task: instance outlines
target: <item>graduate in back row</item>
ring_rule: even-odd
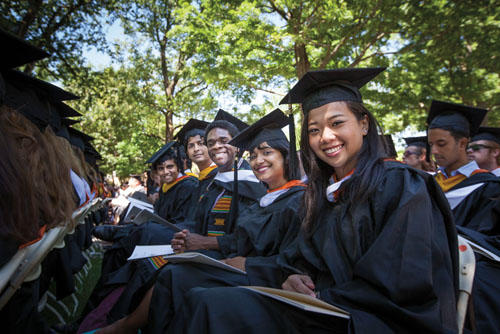
[[[376,120],[362,103],[359,89],[384,69],[371,69],[345,69],[309,72],[296,84],[282,102],[287,103],[302,103],[304,114],[301,139],[302,159],[308,180],[304,201],[306,211],[302,229],[297,242],[280,254],[278,261],[282,268],[283,289],[306,294],[339,306],[350,312],[350,320],[307,312],[241,288],[192,289],[186,296],[186,301],[171,323],[170,333],[249,333],[306,332],[377,333],[402,332],[456,333],[457,259],[457,239],[447,201],[430,175],[394,161],[385,161]]]
[[[480,168],[488,170],[493,174],[500,177],[500,128],[486,127],[481,127],[476,135],[472,137],[467,149],[468,157],[471,160],[475,160]]]
[[[403,155],[403,161],[408,165],[412,167],[432,173],[434,173],[436,169],[433,162],[427,160],[428,153],[427,146],[427,136],[420,136],[418,137],[410,137],[404,138],[407,146]]]
[[[500,210],[500,179],[486,170],[480,168],[475,160],[469,161],[466,150],[470,136],[477,141],[486,138],[478,134],[479,126],[486,114],[487,110],[447,102],[433,101],[428,115],[428,141],[432,154],[440,167],[435,178],[445,194],[453,213],[456,226],[458,233],[500,257],[500,236],[499,232]],[[489,259],[483,255],[476,253],[476,268],[472,296],[475,325],[479,333],[500,333],[500,321],[498,315],[500,311],[500,290],[495,282],[500,282],[500,268],[498,263]]]

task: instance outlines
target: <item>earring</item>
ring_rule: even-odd
[[[363,129],[362,131],[363,135],[366,135],[367,133],[367,129]]]

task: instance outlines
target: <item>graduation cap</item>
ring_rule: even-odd
[[[68,130],[68,126],[63,124],[59,130],[56,130],[56,136],[58,136],[64,138],[70,142],[71,144],[71,140],[70,135]]]
[[[80,122],[80,120],[75,120],[66,118],[62,118],[61,121],[62,125],[70,126]]]
[[[394,143],[390,134],[385,134],[387,135],[383,135],[384,148],[386,153],[388,157],[396,157],[397,155],[397,154]]]
[[[280,109],[276,109],[265,116],[240,133],[229,142],[230,145],[240,148],[241,151],[250,151],[259,145],[264,142],[278,144],[282,147],[289,147],[289,155],[296,155],[295,142],[288,141],[281,128],[289,124],[290,120]],[[298,177],[295,159],[290,159],[290,179],[294,179]]]
[[[79,98],[77,96],[58,87],[47,82],[37,79],[15,70],[6,70],[2,72],[5,83],[5,89],[4,104],[5,104],[21,113],[42,130],[50,123],[56,128],[60,128],[60,115],[52,114],[52,104],[59,104],[64,105],[59,101]],[[59,106],[53,106],[57,110]],[[61,114],[65,116],[65,112]]]
[[[472,137],[471,141],[486,140],[494,142],[500,145],[500,128],[488,127],[480,127],[477,133],[477,134]]]
[[[207,122],[191,118],[181,129],[180,129],[174,137],[181,145],[186,146],[187,144],[188,135],[190,137],[195,135],[199,135],[203,138],[206,127],[210,124]]]
[[[147,160],[146,163],[150,163],[153,164],[157,162],[159,162],[160,158],[170,151],[169,150],[173,149],[179,144],[175,141],[171,141],[163,146],[156,152],[154,153],[152,157]]]
[[[102,157],[93,146],[89,143],[85,143],[84,154],[85,160],[91,165],[95,167],[97,166],[97,160],[102,160]]]
[[[420,136],[418,137],[411,137],[403,138],[408,146],[415,146],[425,148],[427,147],[427,137],[425,136]]]
[[[441,129],[456,132],[467,137],[476,134],[488,110],[485,109],[473,107],[447,102],[433,100],[430,107],[429,114],[427,119],[428,129],[438,128]]]
[[[224,120],[229,122],[231,123],[237,127],[239,131],[242,131],[248,127],[248,124],[247,124],[234,116],[225,111],[221,109],[220,108],[214,119],[214,121],[220,120]]]
[[[295,85],[280,102],[280,104],[288,104],[301,103],[304,113],[306,113],[313,109],[332,102],[339,101],[350,101],[362,103],[362,97],[359,89],[371,80],[381,72],[385,70],[385,66],[376,68],[350,68],[329,70],[311,71],[307,72]]]
[[[0,53],[0,68],[14,68],[29,63],[51,56],[48,53],[9,33],[2,29],[0,29],[0,43],[4,51]]]
[[[78,96],[59,87],[50,83],[36,78],[19,71],[15,70],[6,70],[2,72],[5,81],[22,89],[31,88],[41,95],[51,100],[58,101],[75,100],[80,98]]]
[[[79,117],[83,115],[81,114],[71,107],[66,104],[62,102],[55,102],[54,105],[55,106],[58,113],[61,117]]]
[[[76,129],[68,127],[69,137],[70,143],[75,146],[79,148],[84,152],[85,150],[85,144],[93,140],[94,138]]]
[[[288,124],[288,118],[280,109],[276,109],[265,116],[241,132],[230,141],[229,145],[237,147],[244,151],[245,150],[250,151],[263,142],[272,141],[283,141],[288,147],[288,141],[281,128]]]

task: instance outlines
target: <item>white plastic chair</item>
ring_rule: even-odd
[[[461,334],[463,331],[464,324],[467,311],[468,301],[471,294],[473,283],[476,263],[473,249],[472,249],[467,240],[460,236],[458,236],[459,264],[459,294],[457,304],[457,317],[458,333]]]

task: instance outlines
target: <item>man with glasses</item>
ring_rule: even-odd
[[[443,191],[451,207],[458,233],[500,257],[500,236],[499,232],[500,210],[500,179],[484,169],[480,169],[476,161],[468,161],[466,150],[468,146],[469,137],[477,134],[480,125],[487,111],[483,109],[476,108],[445,102],[433,101],[428,115],[428,143],[439,168],[435,178]],[[472,296],[475,324],[478,333],[500,333],[500,285],[500,268],[497,263],[476,252],[476,268]]]
[[[429,172],[434,172],[435,169],[431,162],[426,161],[427,147],[427,136],[420,136],[418,137],[410,137],[404,138],[407,146],[403,155],[403,161],[408,165],[414,168],[422,170]]]
[[[497,176],[500,176],[500,128],[485,127],[481,127],[476,135],[472,137],[472,139],[468,146],[467,150],[468,158],[475,161],[480,168],[488,170]]]

